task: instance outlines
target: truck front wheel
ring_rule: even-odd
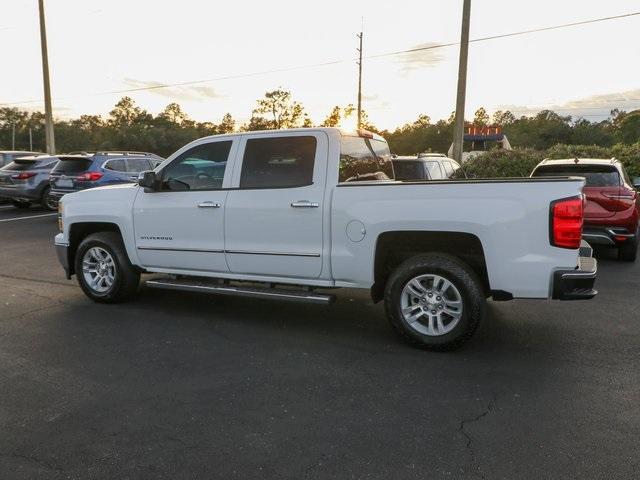
[[[405,261],[393,271],[386,285],[385,292],[385,309],[390,323],[403,339],[414,345],[431,350],[449,350],[459,347],[472,336],[484,315],[485,299],[481,282],[475,272],[468,266],[454,256],[434,253],[415,256]]]
[[[80,244],[76,252],[75,261],[75,271],[80,286],[85,294],[94,301],[102,303],[117,303],[127,300],[135,294],[138,288],[140,275],[130,263],[123,244],[120,235],[114,232],[99,232],[87,236]]]

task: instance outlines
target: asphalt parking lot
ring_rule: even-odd
[[[333,308],[146,290],[133,303],[111,306],[94,304],[83,296],[75,281],[66,281],[56,259],[51,237],[57,232],[56,216],[35,208],[23,212],[0,204],[0,479],[89,478],[342,478],[507,478],[638,478],[640,460],[640,264],[620,264],[607,252],[599,252],[598,298],[585,302],[520,301],[489,304],[487,320],[470,344],[454,353],[429,353],[410,348],[395,337],[379,305],[372,305],[364,293],[343,290]]]

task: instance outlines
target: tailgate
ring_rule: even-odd
[[[616,199],[622,192],[621,187],[593,187],[587,186],[582,190],[586,198],[585,216],[585,220],[609,218],[613,216],[619,211],[624,210],[625,207]]]

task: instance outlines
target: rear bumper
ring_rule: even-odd
[[[10,187],[2,186],[4,187],[0,187],[0,197],[5,198],[19,200],[28,200],[30,201],[39,200],[40,192],[36,188],[32,188],[20,186]]]
[[[636,240],[636,234],[623,227],[617,226],[585,226],[583,233],[582,238],[593,245],[608,246],[615,246],[622,245],[628,242],[632,242]]]
[[[598,292],[594,288],[597,271],[597,263],[596,259],[590,256],[580,256],[577,268],[570,270],[559,270],[554,273],[552,298],[560,300],[585,300],[590,299],[596,296]],[[581,254],[586,253],[586,246],[581,247]]]

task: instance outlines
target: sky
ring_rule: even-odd
[[[321,123],[333,106],[357,102],[356,35],[364,24],[364,57],[420,47],[459,41],[462,0],[365,0],[309,2],[284,0],[223,2],[202,0],[159,1],[155,0],[45,0],[54,116],[69,119],[84,114],[107,114],[119,98],[126,94],[151,113],[159,113],[169,102],[178,102],[194,120],[218,122],[227,111],[241,122],[248,119],[256,102],[267,91],[280,87],[290,90],[316,123]],[[469,119],[480,105],[490,112],[509,108],[518,116],[549,108],[563,114],[595,120],[605,119],[612,108],[627,110],[640,108],[640,16],[470,44],[466,115]],[[363,67],[363,107],[376,127],[392,129],[427,113],[433,120],[447,118],[455,107],[459,46],[451,46],[412,53],[364,59]],[[3,0],[0,4],[0,40],[3,56],[0,78],[0,105],[42,111],[42,77],[37,0]],[[638,0],[538,0],[529,2],[502,0],[472,0],[470,35],[472,39],[640,11]],[[162,84],[202,81],[212,80],[175,87],[125,93],[104,93]]]

